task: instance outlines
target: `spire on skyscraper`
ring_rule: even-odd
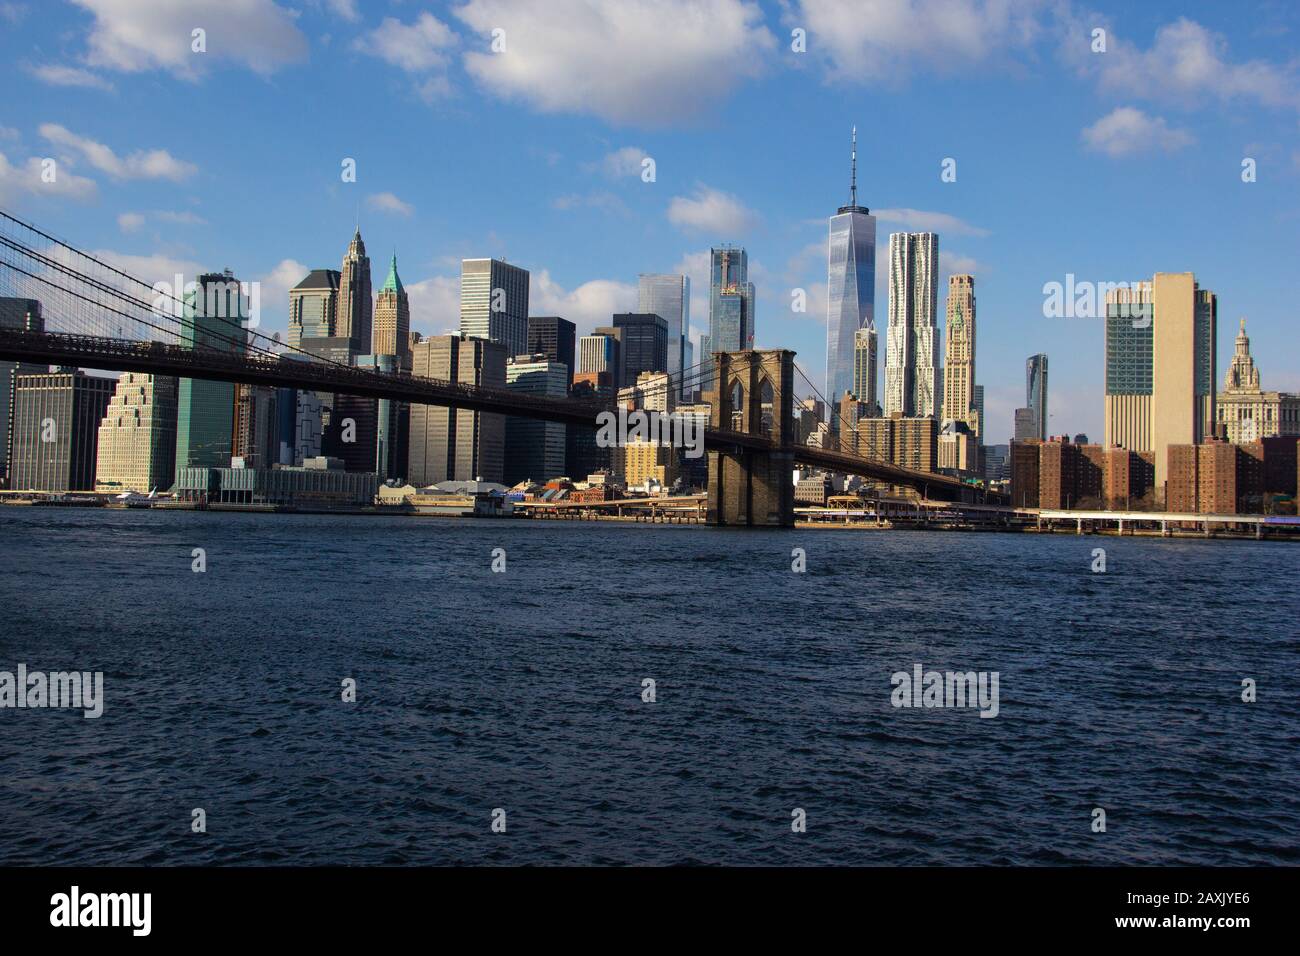
[[[850,206],[857,206],[856,193],[856,124],[852,127],[851,150],[851,185]]]
[[[396,292],[400,294],[404,294],[404,287],[397,272],[396,263],[396,257],[394,253],[391,259],[390,270],[381,292]]]

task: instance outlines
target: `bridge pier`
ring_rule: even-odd
[[[715,390],[711,395],[711,426],[715,428],[763,438],[773,444],[771,450],[734,446],[709,449],[707,521],[711,525],[757,527],[794,527],[794,452],[790,447],[795,436],[793,424],[794,352],[787,350],[749,350],[740,352],[715,354]]]

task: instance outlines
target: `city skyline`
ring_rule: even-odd
[[[976,275],[981,289],[981,368],[990,443],[1009,436],[1025,354],[1053,355],[1052,405],[1062,432],[1102,433],[1102,319],[1044,319],[1042,286],[1069,276],[1119,282],[1164,271],[1192,271],[1221,296],[1218,380],[1238,318],[1247,316],[1272,389],[1300,392],[1300,361],[1286,345],[1290,300],[1283,257],[1297,237],[1300,139],[1292,119],[1300,97],[1280,35],[1297,25],[1297,12],[1256,4],[1277,31],[1264,35],[1205,3],[1175,14],[1026,6],[1018,19],[987,14],[968,49],[940,71],[893,32],[861,25],[837,34],[833,11],[819,4],[714,5],[722,59],[748,65],[711,97],[728,106],[720,123],[702,124],[695,98],[681,93],[706,67],[693,61],[667,92],[653,66],[634,56],[601,96],[577,97],[578,69],[520,56],[518,68],[559,81],[552,101],[492,72],[483,2],[422,13],[397,6],[349,6],[353,19],[312,3],[295,20],[272,2],[251,3],[237,24],[271,26],[255,51],[233,51],[213,26],[206,61],[132,45],[124,14],[107,15],[89,0],[36,17],[32,4],[9,4],[8,78],[19,93],[0,119],[0,205],[83,239],[110,260],[158,279],[225,268],[264,284],[264,326],[288,334],[288,290],[315,269],[339,269],[340,247],[359,222],[382,263],[395,250],[407,263],[412,329],[428,336],[459,327],[459,260],[499,256],[530,270],[535,312],[574,320],[580,335],[637,306],[638,273],[682,273],[692,281],[691,340],[707,330],[708,248],[724,241],[746,246],[759,301],[755,345],[792,347],[814,381],[825,379],[826,210],[844,199],[844,138],[855,121],[859,131],[859,190],[884,234],[929,229],[941,235],[940,284],[956,271]],[[217,161],[143,117],[104,111],[138,95],[159,115],[181,115],[190,98],[246,104],[242,132],[259,147]],[[300,121],[282,122],[284,102],[322,96],[355,120],[355,138],[333,136],[327,148],[294,144]],[[410,121],[406,148],[376,152],[370,130],[398,114]],[[61,161],[66,180],[49,196],[29,176],[32,163],[47,155]],[[1157,240],[1114,227],[1136,209],[1167,224]],[[545,31],[521,6],[493,4],[507,31]],[[900,67],[893,83],[852,67],[863,50]],[[997,106],[1024,98],[1037,133],[1026,138],[1021,117]],[[803,22],[809,52],[790,51],[789,35]],[[1108,30],[1107,53],[1091,52],[1091,31]],[[799,132],[787,145],[769,137],[784,122]],[[885,269],[876,269],[876,303],[885,308]],[[1244,157],[1257,164],[1257,181],[1242,182]],[[794,290],[807,293],[806,312],[791,311]],[[356,182],[341,180],[341,163],[355,160]],[[1058,96],[1031,92],[1035,80],[1049,80]],[[948,158],[957,161],[955,182],[939,178]],[[1217,241],[1222,232],[1252,236],[1248,244]],[[504,154],[499,147],[506,135],[527,145]]]

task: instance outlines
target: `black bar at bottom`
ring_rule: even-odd
[[[1012,869],[965,868],[835,869],[629,869],[169,868],[13,868],[0,870],[0,923],[6,943],[33,936],[77,942],[151,939],[169,942],[265,941],[324,942],[370,941],[399,934],[450,942],[468,930],[484,941],[523,932],[535,943],[598,934],[608,940],[668,945],[690,926],[712,927],[733,937],[766,940],[774,933],[812,940],[833,929],[863,941],[889,939],[947,947],[963,941],[975,947],[1005,940],[1110,937],[1205,939],[1230,945],[1257,928],[1279,932],[1290,921],[1282,914],[1294,887],[1295,869],[1178,868]],[[70,925],[117,921],[117,926]]]

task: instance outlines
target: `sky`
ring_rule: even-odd
[[[876,314],[883,356],[889,232],[939,233],[941,325],[949,274],[973,273],[977,299],[976,381],[986,387],[986,443],[1006,441],[1025,395],[1024,361],[1036,351],[1050,355],[1049,433],[1103,437],[1103,332],[1100,318],[1045,316],[1045,284],[1148,280],[1155,271],[1189,272],[1219,296],[1219,386],[1244,316],[1265,389],[1300,391],[1295,282],[1300,235],[1300,5],[1284,1],[1093,3],[1058,0],[470,0],[443,4],[390,0],[0,0],[0,206],[150,282],[230,267],[240,279],[261,282],[262,327],[286,329],[289,289],[314,268],[337,268],[359,221],[378,288],[395,253],[417,331],[434,335],[457,328],[460,259],[496,256],[531,270],[530,314],[566,316],[584,333],[635,307],[639,272],[685,272],[692,278],[691,338],[707,330],[708,248],[726,241],[745,246],[757,292],[755,346],[791,348],[814,383],[825,377],[827,218],[849,199],[849,129],[858,126],[858,198],[877,218]],[[55,182],[41,181],[42,160],[55,159]]]

